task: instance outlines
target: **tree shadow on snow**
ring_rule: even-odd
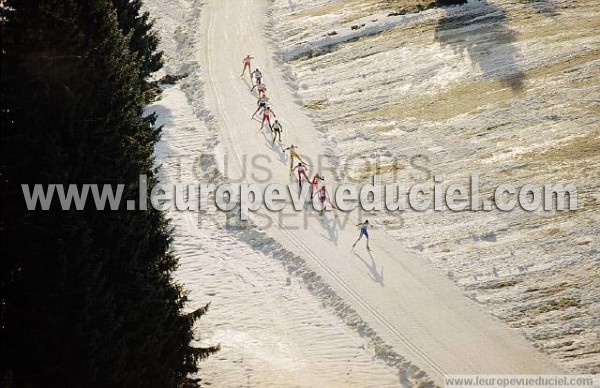
[[[553,17],[557,15],[556,7],[551,1],[545,0],[529,0],[524,2],[525,5],[532,8],[538,12],[543,14],[546,16]]]
[[[498,79],[511,88],[513,92],[520,92],[523,88],[523,83],[526,76],[520,68],[518,62],[520,53],[515,44],[518,35],[508,25],[509,18],[501,7],[483,0],[482,2],[457,7],[445,8],[445,14],[439,21],[435,31],[435,40],[443,46],[449,46],[462,57],[468,55],[469,59],[480,68],[485,78]]]

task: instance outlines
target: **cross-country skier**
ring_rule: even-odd
[[[283,152],[288,151],[290,152],[290,174],[291,174],[294,168],[294,164],[296,158],[297,159],[301,162],[303,162],[299,155],[297,154],[296,150],[298,147],[292,144],[291,143],[290,147],[285,148]]]
[[[261,84],[262,82],[262,74],[258,68],[256,68],[251,74],[253,77],[255,81],[255,84]]]
[[[251,60],[255,58],[251,57],[249,54],[243,59],[242,64],[243,62],[243,70],[240,76],[241,78],[244,74],[246,69],[247,68],[251,78],[251,82],[252,82],[251,65]]]
[[[311,182],[311,192],[313,195],[317,192],[318,188],[319,181],[324,181],[324,177],[320,176],[320,174],[318,173],[316,173],[313,178]]]
[[[258,92],[258,96],[260,97],[262,96],[266,96],[266,91],[267,89],[265,84],[261,83],[256,83],[250,90],[251,92],[256,88]]]
[[[262,109],[264,110],[265,109],[269,102],[269,96],[268,98],[265,94],[264,96],[259,97],[257,101],[257,105],[258,105],[257,109],[253,114],[251,118],[252,119],[254,119],[255,115]]]
[[[279,137],[279,142],[281,142],[281,140],[282,126],[278,120],[277,121],[276,119],[271,128],[273,133],[273,136],[272,145],[274,145],[276,138]]]
[[[368,251],[370,251],[369,245],[369,241],[368,228],[370,225],[368,220],[364,220],[366,222],[357,224],[356,226],[360,226],[360,233],[359,237],[356,241],[352,246],[352,250],[364,235],[366,238],[366,246]]]
[[[302,187],[302,178],[303,176],[308,183],[310,181],[307,175],[307,169],[305,165],[301,162],[299,162],[297,166],[293,169],[298,171],[298,178],[299,188],[301,191]]]
[[[271,119],[271,115],[274,117],[276,117],[276,115],[272,109],[268,106],[266,106],[263,111],[263,115],[261,123],[261,129],[263,128],[265,121],[267,121],[269,125],[269,129],[272,131]]]
[[[332,203],[329,195],[324,185],[321,188],[311,196],[311,200],[317,193],[321,204],[320,216],[321,214],[322,216],[325,209],[325,201],[327,200],[334,209],[335,207]]]

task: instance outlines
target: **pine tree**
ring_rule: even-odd
[[[131,51],[134,33],[124,28],[111,0],[20,0],[3,4],[0,20],[2,31],[2,70],[1,89],[2,151],[0,167],[2,217],[0,227],[2,258],[0,262],[0,343],[1,361],[0,380],[19,386],[176,386],[197,369],[197,360],[216,349],[196,349],[191,346],[193,322],[202,314],[184,314],[185,292],[171,277],[178,260],[168,251],[171,240],[169,224],[162,213],[153,209],[146,211],[97,211],[89,201],[84,210],[61,211],[58,202],[54,200],[49,211],[29,211],[25,206],[20,185],[24,183],[125,184],[122,203],[137,198],[139,174],[148,174],[150,188],[156,181],[153,159],[153,150],[161,131],[154,126],[155,116],[144,116],[144,82],[149,73],[158,66],[154,52],[156,41],[140,33],[136,42],[148,42],[145,49]],[[147,14],[141,25],[149,26]]]
[[[140,78],[145,79],[151,74],[162,68],[162,52],[157,52],[159,39],[153,29],[154,21],[150,20],[150,16],[149,12],[141,12],[142,0],[112,0],[117,11],[119,27],[129,40],[129,48],[131,53],[138,58],[140,65]]]

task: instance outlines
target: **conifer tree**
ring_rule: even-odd
[[[131,51],[133,34],[121,25],[113,2],[109,0],[21,0],[3,3],[0,25],[2,31],[1,132],[0,194],[2,214],[0,229],[2,256],[0,263],[0,381],[10,386],[128,386],[165,387],[181,385],[188,374],[197,371],[197,360],[217,348],[197,349],[191,346],[193,322],[202,314],[184,314],[185,292],[171,277],[178,260],[169,252],[170,228],[163,214],[155,210],[126,212],[125,201],[138,198],[139,174],[147,174],[150,188],[156,181],[152,152],[161,132],[154,125],[154,116],[144,116],[143,81],[156,67],[155,41],[140,34],[138,41],[150,40],[142,56]],[[85,184],[124,184],[122,204],[118,211],[98,211],[89,200],[84,210],[62,211],[56,197],[48,211],[26,209],[20,184]]]
[[[156,33],[153,29],[154,22],[150,18],[149,12],[141,12],[142,0],[112,0],[117,12],[119,26],[123,33],[128,38],[130,52],[139,59],[141,79],[146,79],[150,74],[159,70],[162,66],[162,52],[157,52],[159,39]]]

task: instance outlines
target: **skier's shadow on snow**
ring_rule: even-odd
[[[520,53],[515,44],[517,37],[515,31],[508,26],[509,18],[504,10],[495,4],[483,0],[479,3],[445,9],[446,14],[440,19],[435,31],[435,40],[443,46],[449,46],[462,57],[466,53],[472,62],[480,68],[485,78],[498,79],[511,88],[513,92],[519,92],[523,90],[523,83],[526,77],[525,73],[519,68],[518,62]]]
[[[262,134],[263,137],[266,143],[269,147],[272,147],[271,141],[273,140],[271,139],[270,139],[268,135],[270,131],[268,127],[269,126],[264,126],[263,128],[259,130],[259,133]]]
[[[322,217],[322,221],[325,228],[328,234],[327,238],[331,241],[337,246],[338,244],[339,232],[336,226],[336,223],[335,218],[329,218],[325,213]]]
[[[285,153],[282,148],[282,144],[276,140],[274,143],[272,137],[268,137],[269,130],[270,129],[266,128],[262,131],[263,136],[265,140],[265,145],[278,155],[278,159],[281,163],[285,165],[287,161],[287,159]]]
[[[372,263],[369,263],[360,256],[359,254],[355,253],[355,256],[359,258],[364,265],[369,269],[370,273],[370,277],[374,282],[379,284],[383,287],[385,287],[384,282],[384,268],[385,267],[381,266],[381,272],[379,272],[373,256],[370,250],[368,253]]]
[[[275,147],[274,149],[278,152],[279,158],[279,160],[282,164],[287,165],[288,157],[287,159],[286,153],[283,148],[284,147],[282,144],[278,144],[273,147]]]
[[[265,145],[277,154],[281,163],[285,165],[287,160],[285,153],[282,147],[282,143],[278,141],[273,142],[273,133],[269,130],[268,126],[264,126],[262,130],[261,130],[256,134],[261,133],[265,141]],[[260,123],[260,121],[254,117],[251,119]],[[268,136],[270,132],[271,136]]]

